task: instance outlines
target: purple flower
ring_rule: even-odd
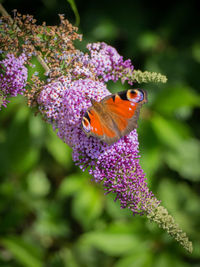
[[[87,167],[97,183],[102,182],[106,193],[114,193],[121,204],[121,208],[127,208],[131,209],[133,213],[144,213],[156,207],[159,203],[150,191],[147,186],[145,175],[139,164],[138,138],[136,130],[132,131],[129,135],[122,138],[117,142],[110,146],[100,141],[94,137],[87,137],[81,128],[81,123],[82,117],[86,110],[91,104],[87,97],[91,97],[98,101],[110,94],[103,82],[92,80],[88,78],[71,81],[68,77],[63,77],[56,81],[44,87],[39,97],[39,104],[44,107],[42,110],[51,121],[59,137],[65,142],[73,148],[73,159],[78,166],[84,171]],[[59,104],[57,105],[57,100]]]
[[[124,77],[126,73],[131,72],[133,71],[133,67],[131,62],[130,59],[123,61],[123,57],[119,55],[117,51],[114,47],[110,46],[103,42],[96,43],[88,44],[87,47],[90,52],[90,64],[94,67],[94,71],[98,77],[100,77],[102,81],[106,82],[110,80],[114,81],[114,82],[118,80],[119,78],[123,78]],[[126,78],[122,81],[124,81],[128,78]],[[132,84],[130,80],[129,82],[131,84]]]
[[[25,87],[27,79],[27,70],[24,64],[26,60],[26,58],[25,54],[21,54],[21,56],[17,58],[12,54],[7,54],[6,58],[1,61],[0,62],[0,96],[2,104],[2,105],[6,107],[6,105],[8,102],[7,98],[16,96],[19,94],[23,94],[24,90],[25,92]]]
[[[96,43],[88,44],[87,47],[90,53],[88,54],[79,53],[78,55],[75,55],[74,60],[77,63],[74,68],[72,72],[74,79],[81,78],[86,78],[97,79],[104,82],[111,80],[115,82],[121,78],[123,83],[126,79],[129,84],[133,84],[126,74],[133,72],[133,67],[130,59],[124,61],[122,56],[119,55],[117,51],[114,47],[110,46],[103,42]]]
[[[52,82],[51,83],[44,86],[37,100],[38,102],[40,111],[46,116],[49,122],[55,122],[60,114],[60,111],[63,98],[65,92],[70,86],[71,81],[70,77],[62,77]]]

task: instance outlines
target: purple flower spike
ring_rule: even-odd
[[[129,208],[134,214],[148,212],[159,204],[157,200],[149,190],[147,186],[145,175],[139,164],[138,138],[136,130],[132,131],[129,135],[122,138],[114,144],[109,146],[98,139],[94,137],[87,137],[81,127],[82,116],[91,104],[87,97],[100,101],[104,97],[110,94],[103,82],[86,79],[81,79],[72,81],[67,77],[63,77],[58,80],[44,87],[39,97],[40,106],[43,106],[43,112],[46,112],[46,116],[50,119],[58,135],[62,140],[73,148],[73,159],[78,166],[83,170],[89,167],[89,172],[94,178],[95,182],[99,183],[103,183],[106,193],[114,193],[121,204],[121,208]]]
[[[2,105],[6,107],[6,106],[8,102],[7,97],[13,97],[23,93],[25,91],[25,87],[27,79],[27,69],[24,65],[26,58],[25,54],[21,54],[21,56],[17,58],[12,54],[7,54],[6,58],[1,61],[0,62],[0,100]]]

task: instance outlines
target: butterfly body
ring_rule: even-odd
[[[147,96],[145,91],[140,89],[128,89],[130,90],[120,92],[103,98],[100,102],[91,99],[92,106],[88,109],[83,117],[82,122],[82,127],[87,136],[94,136],[105,142],[110,145],[114,143],[124,136],[128,134],[137,127],[137,121],[142,104],[147,102]]]

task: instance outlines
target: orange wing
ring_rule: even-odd
[[[147,97],[146,92],[140,89],[131,89],[126,91],[120,92],[116,94],[105,97],[101,102],[103,106],[104,113],[96,111],[93,106],[87,110],[86,114],[83,116],[82,123],[83,129],[86,134],[94,136],[105,142],[110,145],[114,143],[124,136],[128,134],[137,127],[137,122],[140,110],[142,104],[147,102]]]
[[[116,136],[116,133],[111,129],[105,125],[104,124],[101,120],[97,112],[92,108],[90,109],[89,109],[85,115],[84,114],[82,125],[83,123],[83,128],[86,133],[86,134],[96,136],[100,138],[100,139],[104,139],[103,137],[104,135],[110,138],[112,138]]]
[[[91,127],[90,131],[99,136],[103,135],[103,127],[101,123],[98,115],[94,109],[92,109],[88,111],[88,113],[90,120],[90,127]]]
[[[106,105],[110,112],[115,113],[124,118],[130,119],[134,114],[137,106],[137,103],[134,103],[128,100],[124,100],[118,95],[113,95],[115,96],[108,99],[105,101],[105,105]]]
[[[137,103],[133,103],[128,100],[125,100],[121,99],[119,95],[115,95],[115,96],[110,98],[105,101],[106,108],[109,113],[113,119],[118,128],[120,132],[120,133],[124,131],[128,125],[128,120],[132,118],[134,116],[136,109],[138,105]]]
[[[102,102],[106,107],[107,112],[110,114],[120,133],[120,136],[123,136],[127,134],[135,128],[137,127],[137,122],[139,114],[140,109],[143,103],[147,102],[146,94],[143,90],[139,89],[129,89],[131,90],[124,91],[117,94],[106,97],[102,100]]]

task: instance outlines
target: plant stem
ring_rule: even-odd
[[[37,59],[44,69],[46,73],[47,71],[47,74],[50,70],[49,68],[41,56],[40,56],[34,46],[34,51],[35,49]],[[13,20],[6,10],[3,6],[4,5],[0,4],[0,12],[3,16],[8,17],[11,22],[13,22]],[[16,30],[21,31],[19,27],[16,28],[18,29]]]

